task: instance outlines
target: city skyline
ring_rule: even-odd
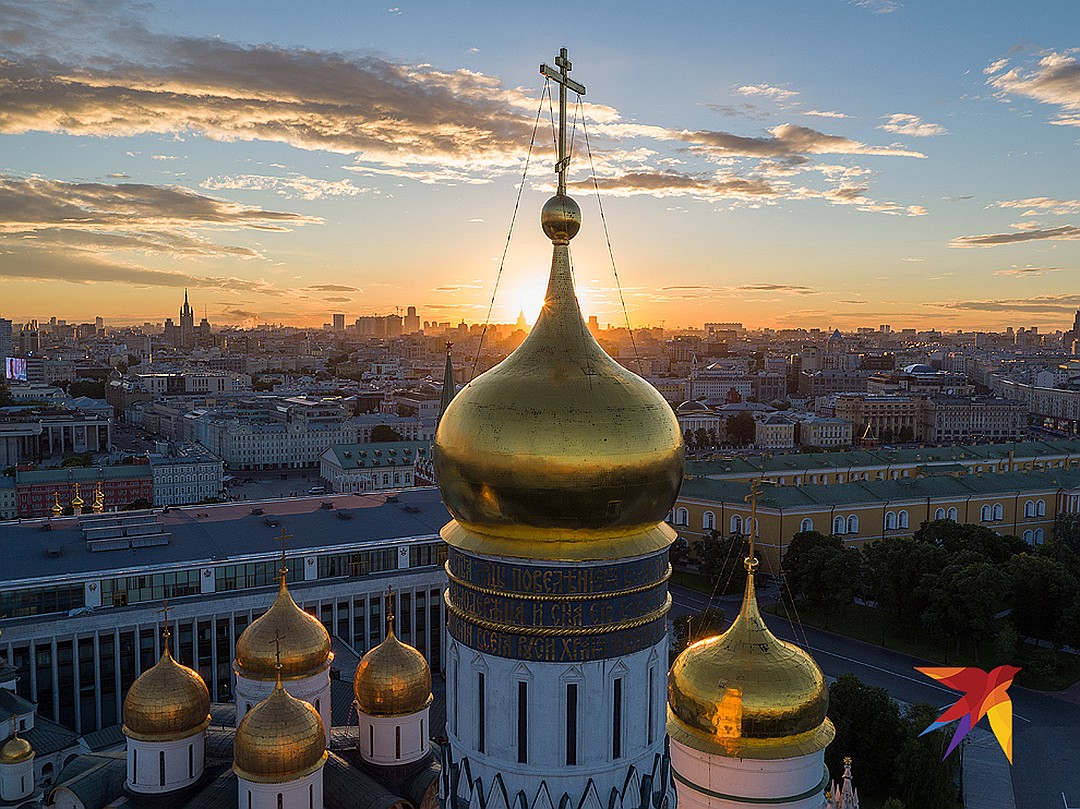
[[[671,13],[643,7],[617,16],[610,4],[575,10],[575,24],[560,42],[539,21],[540,10],[412,5],[340,9],[322,5],[300,19],[284,4],[270,4],[258,20],[210,3],[136,5],[104,0],[90,5],[0,3],[9,24],[0,35],[3,111],[0,115],[0,315],[19,321],[51,314],[74,322],[99,316],[111,325],[173,318],[184,286],[215,325],[272,322],[319,327],[338,311],[347,318],[392,312],[401,300],[416,305],[426,320],[484,322],[543,86],[535,66],[565,44],[588,91],[583,110],[631,324],[675,327],[736,320],[751,328],[910,326],[943,330],[1067,329],[1080,300],[1068,281],[1080,263],[1079,203],[1069,181],[1076,157],[1080,80],[1071,4],[1049,4],[1021,19],[1004,3],[980,4],[978,16],[928,3],[875,1],[785,4],[764,10],[690,5]],[[536,214],[553,181],[546,101],[492,322],[534,321],[546,277]],[[624,323],[580,128],[570,182],[586,216],[576,263],[583,311],[615,326]]]

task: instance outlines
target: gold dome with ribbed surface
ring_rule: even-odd
[[[235,646],[237,673],[252,680],[274,681],[278,675],[277,666],[276,639],[280,639],[281,678],[286,679],[299,679],[317,674],[327,669],[333,658],[329,634],[323,625],[313,616],[300,609],[293,600],[282,575],[277,597],[269,610],[243,631]]]
[[[354,692],[359,710],[370,716],[387,716],[413,714],[428,706],[432,701],[430,668],[424,657],[417,649],[398,640],[391,628],[385,640],[365,654],[361,660],[354,677]]]
[[[167,637],[163,642],[163,653],[158,662],[135,680],[124,699],[123,708],[123,733],[130,738],[146,741],[163,741],[184,738],[204,729],[210,722],[210,703],[208,689],[199,674],[192,669],[182,665],[172,658]]]
[[[568,246],[581,220],[571,199],[558,195],[544,207],[543,227],[553,241],[552,266],[543,308],[529,336],[509,358],[463,387],[446,409],[437,428],[434,459],[441,494],[455,521],[443,530],[444,539],[462,549],[514,557],[573,560],[621,558],[667,548],[674,537],[660,525],[675,501],[683,476],[684,440],[674,412],[658,391],[643,378],[615,362],[596,341],[583,321],[574,288]]]
[[[16,734],[0,748],[0,764],[15,764],[23,762],[34,756],[34,752],[30,743]]]
[[[825,749],[836,733],[826,714],[829,690],[820,669],[809,653],[772,635],[759,613],[753,581],[756,558],[750,566],[742,609],[730,628],[724,634],[694,643],[679,655],[669,673],[668,735],[674,740],[702,752],[747,759],[785,759]]]
[[[319,715],[308,702],[291,697],[279,681],[268,698],[254,706],[242,719],[235,733],[233,769],[237,776],[250,782],[282,783],[296,780],[310,774],[322,766],[327,757],[324,726]]]

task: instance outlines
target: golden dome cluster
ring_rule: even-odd
[[[611,359],[585,326],[575,294],[567,244],[580,226],[580,211],[571,198],[559,194],[545,205],[541,223],[555,245],[549,282],[542,311],[529,336],[511,356],[464,387],[446,409],[437,428],[434,459],[442,496],[455,521],[444,530],[444,539],[458,547],[514,557],[574,559],[617,558],[660,550],[670,544],[671,534],[659,526],[675,501],[682,479],[684,456],[683,438],[673,410],[651,384]]]
[[[427,661],[417,649],[398,640],[391,627],[385,640],[365,654],[361,660],[354,677],[354,691],[359,711],[370,716],[389,716],[413,714],[428,706],[432,702],[431,685],[431,673]]]
[[[276,680],[278,659],[275,641],[280,640],[281,678],[286,679],[298,679],[322,672],[329,666],[333,658],[329,633],[318,620],[298,607],[289,593],[283,576],[277,597],[268,611],[243,631],[235,646],[237,672],[249,679],[271,681]]]
[[[16,734],[0,748],[0,764],[17,764],[25,761],[33,756],[34,752],[29,742]]]
[[[309,703],[291,696],[279,681],[270,696],[251,709],[242,719],[237,729],[234,744],[234,773],[249,782],[282,783],[295,780],[310,774],[322,766],[327,757],[324,726],[319,715]]]
[[[197,672],[180,664],[171,656],[167,637],[163,645],[164,651],[158,662],[135,680],[124,699],[123,708],[123,733],[130,738],[146,741],[163,741],[185,738],[207,727],[210,721],[209,711],[210,707],[209,695],[206,685]]]
[[[775,637],[761,619],[752,582],[756,559],[748,576],[746,593],[741,611],[731,627],[722,635],[699,641],[681,653],[670,670],[668,734],[675,741],[704,752],[748,759],[774,759],[789,758],[825,749],[836,733],[827,717],[828,691],[822,672],[810,655],[792,644]]]

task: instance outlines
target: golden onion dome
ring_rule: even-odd
[[[436,432],[434,460],[441,493],[455,521],[444,529],[444,539],[458,547],[514,557],[573,559],[615,558],[666,548],[673,537],[660,525],[676,499],[683,473],[684,443],[674,412],[658,391],[641,377],[615,362],[595,340],[582,318],[573,284],[568,244],[580,226],[580,210],[571,198],[557,194],[544,207],[541,224],[555,246],[543,309],[527,338],[506,360],[467,384],[445,409]]]
[[[233,770],[240,777],[250,782],[281,783],[295,780],[310,774],[322,766],[327,757],[324,726],[318,713],[308,702],[290,696],[279,680],[271,695],[251,709],[242,719],[235,733]]]
[[[430,668],[424,657],[417,649],[398,640],[391,627],[384,641],[366,653],[361,660],[354,676],[354,691],[359,711],[370,716],[387,716],[413,714],[427,707],[432,701]]]
[[[30,743],[16,734],[0,748],[0,764],[15,764],[23,762],[34,756],[34,752]]]
[[[275,680],[278,674],[276,640],[280,638],[282,675],[282,679],[299,679],[317,674],[327,669],[333,658],[330,638],[326,629],[315,617],[300,609],[293,600],[282,575],[277,597],[269,610],[243,631],[235,646],[237,673],[250,679],[269,681]]]
[[[182,665],[172,658],[167,637],[163,642],[164,651],[158,662],[139,676],[128,691],[123,704],[123,733],[130,738],[146,741],[163,741],[184,738],[204,729],[210,722],[210,703],[208,690],[201,676],[192,669]]]
[[[701,752],[748,759],[785,759],[825,749],[836,733],[826,714],[829,693],[823,674],[811,656],[791,643],[776,638],[764,623],[758,610],[753,581],[756,559],[750,566],[742,609],[730,628],[724,634],[694,643],[679,655],[669,673],[668,735],[674,740]]]

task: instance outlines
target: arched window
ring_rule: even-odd
[[[688,525],[688,510],[685,508],[679,508],[676,512],[676,524],[685,526]]]
[[[1030,518],[1035,516],[1035,505],[1033,501],[1029,500],[1025,502],[1024,509],[1024,518]]]
[[[705,511],[703,517],[702,529],[711,531],[715,529],[715,514],[711,511]]]
[[[1030,529],[1023,531],[1023,540],[1029,544],[1033,544],[1034,532]]]
[[[811,518],[806,518],[801,521],[800,527],[800,531],[803,532],[813,531],[813,522]]]
[[[980,514],[980,520],[983,522],[987,522],[991,521],[992,517],[992,509],[990,505],[986,504],[981,507]]]
[[[884,525],[886,530],[893,530],[896,526],[895,513],[891,511],[885,512]]]
[[[1003,519],[1003,506],[999,503],[993,505],[993,518],[996,522]]]
[[[934,520],[942,520],[946,518],[946,513],[944,508],[936,508],[935,513]]]
[[[1044,539],[1044,530],[1041,528],[1039,528],[1034,530],[1034,544],[1038,545],[1043,543]]]
[[[833,533],[839,535],[844,534],[845,530],[845,521],[842,516],[836,516],[833,522]]]
[[[907,510],[902,510],[897,513],[898,528],[903,529],[907,529],[909,526],[909,518]]]
[[[740,515],[732,515],[730,522],[730,530],[731,534],[741,534],[743,529],[742,518]]]
[[[847,533],[857,534],[859,530],[859,521],[857,515],[850,515],[847,519]]]
[[[956,507],[950,507],[947,512],[947,519],[954,521],[956,521],[958,517],[958,513]]]
[[[1040,499],[1041,500],[1036,501],[1036,516],[1042,517],[1046,515],[1046,510],[1045,501]]]

